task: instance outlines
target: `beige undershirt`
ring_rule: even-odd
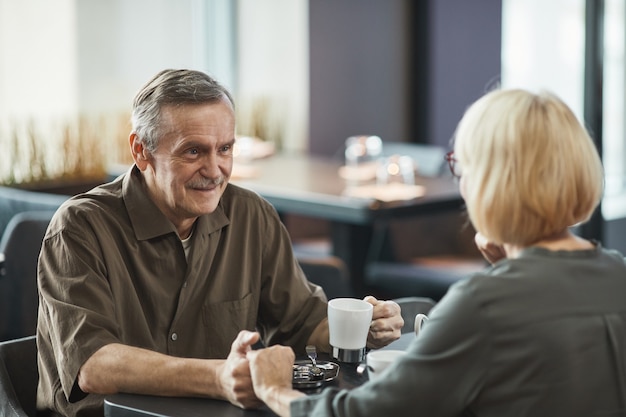
[[[185,254],[187,261],[189,258],[189,254],[191,246],[191,240],[194,231],[193,228],[189,236],[185,239],[181,239],[181,242],[184,249]]]

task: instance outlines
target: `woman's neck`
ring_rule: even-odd
[[[526,246],[504,244],[503,246],[508,258],[510,259],[518,257],[522,250],[526,249],[528,247],[540,247],[552,251],[565,251],[588,250],[594,248],[594,244],[591,242],[575,235],[568,229]]]

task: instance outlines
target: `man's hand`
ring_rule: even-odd
[[[295,355],[291,348],[278,345],[255,351],[249,351],[247,355],[250,364],[251,374],[256,395],[261,399],[276,413],[280,416],[290,416],[290,410],[289,409],[291,401],[305,395],[292,389],[293,366]]]
[[[251,346],[259,340],[260,334],[244,330],[240,332],[235,340],[232,344],[230,353],[218,372],[221,388],[224,398],[233,404],[243,408],[258,408],[262,403],[256,396],[252,384],[249,363],[246,355],[251,350]]]
[[[368,337],[367,346],[375,349],[383,347],[400,338],[401,334],[401,330],[404,324],[404,320],[402,319],[400,306],[396,303],[392,301],[380,301],[372,296],[368,296],[363,299],[374,306],[372,321]]]
[[[292,384],[293,370],[293,365],[295,358],[293,350],[289,347],[279,345],[275,345],[268,348],[255,351],[250,351],[247,356],[250,362],[251,375],[255,391],[260,399],[265,396],[265,391],[271,388],[291,388]]]
[[[485,236],[477,232],[474,239],[477,247],[480,251],[486,260],[492,264],[497,262],[502,259],[506,258],[506,252],[502,246],[489,241]]]

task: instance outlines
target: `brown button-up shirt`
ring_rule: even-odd
[[[40,381],[38,391],[38,408],[51,410],[64,415],[102,415],[102,396],[84,394],[74,385],[79,369],[90,356],[106,344],[121,343],[180,357],[209,358],[224,358],[229,354],[231,343],[241,329],[260,330],[265,344],[283,343],[301,352],[313,330],[326,314],[326,301],[322,290],[307,281],[293,256],[289,236],[272,206],[253,192],[229,184],[216,211],[198,218],[193,234],[190,255],[186,260],[182,244],[173,226],[148,197],[137,169],[133,168],[123,177],[70,200],[59,209],[48,229],[41,252],[38,275],[40,298],[38,337]]]

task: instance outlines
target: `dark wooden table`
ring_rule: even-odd
[[[106,397],[104,405],[104,413],[106,417],[145,417],[149,416],[166,417],[256,417],[276,416],[273,412],[266,407],[254,410],[243,410],[225,401],[206,398],[159,397],[155,396],[127,394],[114,394]],[[367,371],[360,373],[357,369],[360,364],[351,364],[341,363],[338,378],[321,389],[327,386],[334,386],[339,388],[352,389],[368,381]],[[394,349],[405,350],[415,338],[413,333],[402,334],[402,338],[382,349]],[[329,360],[328,355],[319,354],[321,360]],[[307,393],[317,392],[320,390],[311,390]]]
[[[457,184],[448,176],[416,176],[416,184],[425,187],[425,194],[421,197],[403,201],[384,202],[373,199],[349,197],[345,194],[350,182],[339,175],[339,170],[343,162],[335,159],[296,154],[292,155],[279,154],[268,158],[255,161],[250,165],[257,175],[250,178],[233,178],[231,182],[255,191],[266,199],[282,214],[293,214],[324,219],[331,222],[332,246],[333,254],[343,259],[348,267],[354,288],[360,296],[365,295],[363,277],[367,260],[380,255],[378,248],[383,246],[388,222],[393,219],[427,215],[447,210],[459,210],[463,203]]]

